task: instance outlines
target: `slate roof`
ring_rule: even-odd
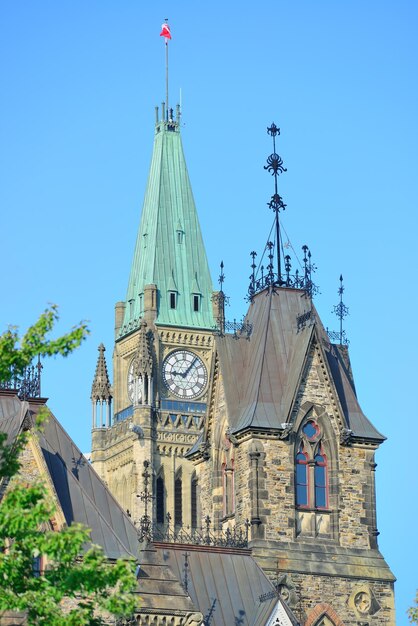
[[[165,614],[172,615],[179,611],[194,612],[198,610],[180,583],[181,578],[178,578],[173,571],[171,565],[168,561],[166,551],[150,544],[141,551],[140,560],[141,564],[138,576],[138,587],[141,600],[141,613],[151,612],[155,610],[160,614]]]
[[[331,344],[311,300],[300,290],[282,288],[274,290],[265,290],[254,297],[245,319],[253,328],[250,338],[237,339],[230,335],[215,338],[223,378],[231,432],[237,433],[248,428],[277,429],[290,420],[294,402],[309,351],[314,340],[323,352],[325,361],[348,429],[352,430],[354,436],[371,439],[380,442],[385,439],[364,415],[357,400],[350,370],[340,350]]]
[[[43,455],[67,523],[77,522],[82,523],[91,529],[91,540],[102,547],[107,557],[111,559],[126,557],[138,558],[138,545],[137,532],[132,522],[110,493],[89,463],[53,415],[51,414],[38,437],[40,449]],[[0,394],[0,431],[8,432],[10,443],[22,429],[27,414],[35,415],[39,410],[40,403],[21,402],[16,396]]]
[[[276,596],[263,601],[259,598],[264,594],[271,594],[275,589],[248,551],[232,551],[202,547],[173,545],[167,544],[163,545],[157,544],[163,555],[165,563],[171,568],[178,579],[184,581],[184,552],[188,552],[188,592],[197,608],[205,617],[205,623],[210,623],[210,626],[229,626],[236,624],[243,626],[263,626],[267,623],[278,600]]]
[[[91,529],[91,542],[101,546],[109,559],[126,558],[134,558],[140,561],[138,592],[141,613],[156,611],[170,615],[179,614],[183,615],[196,610],[190,598],[164,560],[163,554],[151,546],[140,546],[136,529],[131,520],[119,505],[86,459],[54,416],[51,414],[49,420],[44,424],[42,433],[37,435],[39,445],[67,523],[77,522],[85,525]],[[7,432],[9,444],[21,432],[26,417],[37,413],[41,404],[24,402],[9,393],[0,393],[0,432]]]

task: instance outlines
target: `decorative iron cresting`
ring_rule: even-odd
[[[9,380],[0,382],[0,390],[16,390],[18,397],[22,400],[41,397],[41,372],[43,368],[39,355],[36,365],[30,365],[24,369],[23,374],[17,374],[11,370]]]
[[[306,312],[296,317],[297,325],[297,332],[299,332],[305,328],[306,326],[314,324],[315,318],[312,308]]]
[[[260,261],[257,265],[256,260],[257,254],[254,250],[250,254],[252,260],[250,280],[247,299],[251,301],[254,295],[268,287],[285,287],[303,290],[311,298],[319,292],[318,288],[312,280],[312,274],[316,271],[316,267],[312,261],[311,253],[307,245],[302,246],[303,258],[301,270],[292,271],[291,256],[283,254],[283,248],[289,245],[282,246],[281,239],[279,214],[286,209],[286,205],[278,192],[278,176],[287,171],[283,164],[283,160],[276,152],[276,136],[280,136],[280,129],[273,123],[266,131],[273,138],[273,152],[267,159],[267,163],[263,168],[274,176],[274,192],[267,206],[274,211],[274,223]],[[273,241],[269,238],[274,229]]]
[[[349,308],[344,304],[343,299],[343,294],[345,290],[343,283],[343,277],[344,276],[340,275],[340,285],[338,291],[340,298],[339,304],[333,307],[333,311],[339,320],[339,331],[331,331],[327,328],[327,333],[331,342],[333,343],[337,343],[348,346],[349,345],[349,341],[346,335],[346,331],[343,328],[343,321],[349,314]]]
[[[250,523],[247,519],[243,527],[215,528],[209,516],[205,517],[203,526],[197,527],[193,527],[184,525],[180,526],[172,524],[171,514],[167,512],[165,524],[154,524],[151,533],[153,541],[217,547],[240,548],[248,548]]]
[[[204,519],[204,523],[202,527],[181,526],[172,524],[172,519],[169,512],[166,516],[166,524],[154,524],[148,510],[154,498],[150,492],[150,484],[151,474],[149,470],[150,462],[145,459],[143,474],[143,491],[136,496],[144,503],[144,512],[137,525],[139,541],[174,543],[234,548],[248,548],[250,521],[246,520],[244,527],[215,528],[209,516]]]

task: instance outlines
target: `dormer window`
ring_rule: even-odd
[[[183,227],[180,221],[180,219],[177,224],[176,229],[177,242],[178,244],[182,244],[183,243],[184,233]]]
[[[169,293],[169,303],[170,309],[174,310],[175,309],[177,308],[177,293],[173,291],[172,291],[170,292]]]
[[[199,312],[200,310],[200,297],[202,297],[198,294],[193,294],[192,299],[193,297],[193,311],[195,312]]]

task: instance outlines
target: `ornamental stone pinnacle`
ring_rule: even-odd
[[[149,335],[147,330],[147,323],[141,319],[138,337],[138,343],[133,363],[133,373],[135,377],[145,375],[152,376],[153,361],[149,341]]]
[[[105,356],[104,357],[105,347],[102,342],[98,347],[99,355],[94,378],[92,386],[91,399],[93,402],[106,401],[110,401],[112,397],[111,392],[111,387],[108,374]]]

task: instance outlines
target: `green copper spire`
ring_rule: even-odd
[[[123,336],[139,327],[140,320],[147,306],[147,286],[156,285],[156,301],[153,305],[156,324],[200,328],[213,328],[215,324],[212,312],[212,283],[182,146],[179,121],[180,113],[178,106],[176,121],[171,110],[166,117],[164,104],[161,121],[158,117],[158,109],[156,109],[156,123],[154,144],[151,165],[128,287],[123,323],[119,336]]]

